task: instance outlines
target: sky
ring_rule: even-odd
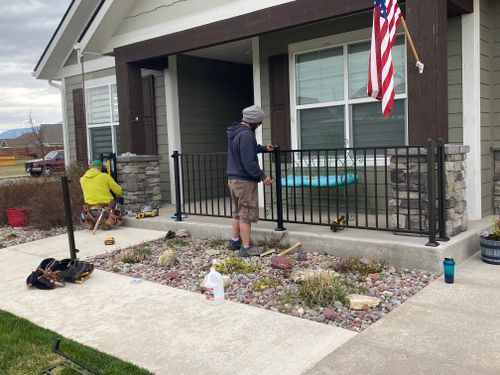
[[[61,99],[59,90],[49,86],[47,80],[37,80],[31,75],[41,55],[70,3],[70,0],[0,0],[0,132],[5,130],[25,127],[31,108],[32,118],[39,123],[54,123],[62,121],[61,108]]]

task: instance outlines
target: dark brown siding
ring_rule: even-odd
[[[158,155],[157,141],[156,130],[154,95],[154,75],[150,75],[146,77],[143,77],[142,81],[143,93],[144,116],[145,150],[147,155]]]
[[[121,150],[123,153],[130,152],[140,155],[144,155],[146,151],[145,143],[144,122],[143,113],[144,115],[142,84],[141,70],[140,66],[127,63],[119,53],[115,56],[117,83],[117,87],[119,114],[120,132]]]
[[[447,0],[406,0],[406,16],[407,22],[421,60],[425,65],[424,74],[419,74],[415,66],[415,59],[409,47],[408,50],[408,109],[409,145],[421,145],[429,138],[441,138],[448,142],[448,107],[447,26]]]
[[[291,149],[290,125],[290,108],[289,75],[289,69],[288,54],[272,56],[269,59],[270,100],[271,108],[270,107],[271,121],[271,140],[272,144],[280,146],[282,150],[287,150]]]
[[[75,131],[76,152],[77,162],[88,162],[87,145],[87,138],[86,123],[84,115],[83,106],[83,93],[82,89],[74,89],[72,92],[73,96]]]

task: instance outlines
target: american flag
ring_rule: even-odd
[[[397,0],[375,0],[374,5],[374,13],[368,77],[368,95],[382,101],[382,112],[385,117],[389,116],[392,110],[394,102],[394,85],[392,55],[391,50],[396,38],[396,31],[402,16]]]

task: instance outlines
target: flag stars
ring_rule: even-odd
[[[385,0],[376,0],[375,2],[375,6],[378,6],[380,10],[380,16],[384,18],[385,19],[387,19],[387,9]]]

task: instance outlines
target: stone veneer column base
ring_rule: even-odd
[[[126,209],[134,212],[139,211],[145,204],[154,208],[159,207],[161,200],[159,161],[162,156],[152,155],[122,155],[116,157],[116,162],[118,181],[124,192],[124,201]]]
[[[419,153],[417,148],[403,148],[396,150],[390,150],[391,159],[390,163],[392,198],[389,205],[392,217],[392,226],[412,230],[419,230],[421,221],[422,230],[428,230],[428,214],[427,175],[427,154],[426,149],[422,148]],[[467,230],[468,224],[466,193],[466,156],[470,149],[468,145],[445,145],[445,159],[444,163],[445,175],[445,218],[446,236],[451,237]],[[421,202],[419,206],[419,195]]]

